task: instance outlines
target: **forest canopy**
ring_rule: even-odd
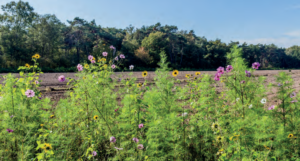
[[[63,69],[67,71],[75,70],[78,63],[82,63],[90,55],[97,56],[94,50],[112,52],[109,46],[114,45],[117,54],[125,54],[126,60],[121,68],[128,69],[129,65],[134,65],[136,70],[149,69],[156,68],[159,61],[159,53],[164,52],[167,54],[170,65],[173,69],[200,69],[205,70],[214,69],[220,66],[225,66],[227,61],[225,56],[232,46],[236,44],[242,48],[244,58],[250,67],[253,62],[261,62],[261,69],[274,68],[300,68],[300,46],[295,45],[289,48],[280,48],[273,44],[250,44],[237,42],[223,43],[220,39],[212,40],[208,40],[204,37],[195,35],[194,31],[179,30],[177,26],[171,25],[162,26],[159,22],[153,25],[136,28],[130,25],[124,29],[106,28],[96,24],[95,20],[89,22],[76,16],[73,20],[68,20],[66,24],[62,23],[56,16],[51,14],[41,15],[35,12],[33,7],[27,2],[21,1],[11,1],[11,2],[1,6],[3,12],[0,16],[0,72],[4,72],[4,69],[17,69],[18,67],[31,62],[31,56],[38,53],[42,56],[39,61],[41,68],[45,71],[59,71],[56,69]]]

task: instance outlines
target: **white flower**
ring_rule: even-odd
[[[236,98],[236,101],[239,101],[240,98]]]
[[[52,131],[49,132],[52,133]]]
[[[183,117],[187,115],[189,113],[186,112],[182,114]]]
[[[130,65],[129,68],[131,70],[133,70],[134,66],[132,65]]]
[[[118,150],[123,150],[123,148],[121,148],[113,147]]]
[[[129,89],[127,89],[127,94],[129,91]]]
[[[95,83],[98,84],[98,82]]]
[[[261,101],[262,104],[265,104],[266,103],[266,99],[264,97]]]
[[[252,104],[248,106],[250,107],[248,108],[252,108]]]

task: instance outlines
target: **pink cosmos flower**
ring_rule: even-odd
[[[93,60],[93,56],[91,55],[89,55],[88,58],[88,60],[92,61]]]
[[[139,124],[138,127],[141,128],[145,126],[143,124]]]
[[[215,76],[214,80],[219,81],[221,76],[221,73],[216,73]]]
[[[224,72],[224,67],[219,67],[218,69],[217,67],[217,72],[223,74]]]
[[[63,75],[59,76],[58,80],[61,82],[64,82],[65,81],[65,77],[66,76]]]
[[[7,130],[10,134],[11,132],[12,134],[13,130],[8,128]]]
[[[115,57],[115,60],[118,61],[118,57]]]
[[[108,54],[107,52],[103,52],[102,55],[106,57]]]
[[[122,53],[120,56],[121,59],[124,59],[125,57]]]
[[[111,44],[110,49],[114,49],[116,48],[112,45]]]
[[[296,93],[294,92],[289,96],[292,98],[296,96]]]
[[[292,102],[291,100],[291,103],[298,102],[297,100],[293,100]]]
[[[78,64],[77,67],[78,71],[82,71],[83,70],[83,66],[80,64]]]
[[[116,112],[120,109],[118,108],[114,110],[116,111],[114,112]]]
[[[251,77],[251,75],[250,71],[245,70],[246,75],[247,77]]]
[[[34,97],[35,96],[35,92],[32,90],[27,90],[25,93],[26,96],[29,97]]]
[[[94,150],[92,153],[93,156],[96,156],[97,154],[96,150],[95,152]]]
[[[253,70],[254,69],[258,69],[260,66],[261,65],[257,62],[254,62],[252,65]]]
[[[273,105],[269,107],[268,110],[271,110],[275,108],[275,105]]]
[[[234,68],[230,65],[228,65],[226,68],[226,72],[229,72]]]
[[[39,84],[39,81],[37,80],[36,79],[35,84]]]
[[[137,138],[133,138],[133,141],[137,143],[139,142],[139,139]]]
[[[246,82],[243,80],[239,83],[244,84]]]
[[[111,138],[110,136],[110,142],[116,143],[114,142],[116,142],[116,138],[112,136]]]
[[[96,61],[95,60],[91,60],[91,63],[95,63]]]
[[[143,145],[144,144],[139,144],[137,148],[141,150],[144,148]]]
[[[114,64],[110,67],[113,69],[117,68],[116,67]]]

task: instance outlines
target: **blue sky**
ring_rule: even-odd
[[[82,18],[88,21],[95,19],[97,25],[104,27],[113,27],[125,29],[131,24],[135,27],[139,28],[144,25],[147,26],[153,25],[159,22],[163,25],[176,25],[179,30],[194,30],[197,36],[203,36],[210,40],[214,40],[218,38],[223,42],[228,43],[232,40],[233,41],[247,42],[249,44],[269,44],[273,43],[279,47],[289,47],[295,45],[300,45],[300,23],[299,19],[300,11],[300,1],[294,0],[285,1],[281,0],[149,0],[70,0],[23,0],[29,3],[35,10],[38,14],[55,14],[62,22],[67,24],[66,20],[72,20],[76,17]],[[4,5],[12,0],[0,0],[0,5]],[[1,9],[0,13],[3,13]]]

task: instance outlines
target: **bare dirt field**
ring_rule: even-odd
[[[62,98],[66,98],[65,94],[67,86],[67,81],[65,82],[60,82],[59,83],[58,78],[60,75],[64,75],[67,79],[69,77],[74,79],[78,78],[74,75],[77,73],[45,73],[40,75],[40,79],[41,81],[39,89],[40,89],[42,93],[42,97],[48,97],[53,101],[57,102],[58,100]],[[255,76],[263,76],[267,77],[266,82],[265,80],[266,85],[270,83],[275,83],[275,77],[273,77],[279,73],[277,72],[283,71],[289,73],[289,71],[287,70],[262,70],[260,71],[256,71],[252,74]],[[300,86],[300,70],[292,70],[291,73],[294,80],[294,84],[293,88],[294,88],[296,93],[299,92]],[[266,103],[267,108],[270,105],[279,103],[276,100],[272,99],[276,94],[276,89],[272,89],[272,91],[268,92],[268,98],[266,99],[271,100]],[[116,79],[120,77],[124,79],[129,77],[128,74],[130,72],[116,72],[112,75],[112,79]],[[195,71],[179,71],[179,75],[175,78],[184,80],[186,74],[191,74],[195,75]],[[133,73],[132,77],[136,77],[137,78],[137,82],[143,82],[144,78],[142,76],[142,72],[133,72]],[[155,75],[155,72],[148,72],[148,76],[146,78],[147,80],[152,81]],[[217,72],[215,71],[200,71],[202,76],[202,74],[208,74],[213,76]],[[217,91],[221,91],[222,86],[219,81],[217,86]],[[183,86],[187,84],[183,82],[179,86]],[[18,77],[19,77],[19,74],[12,74]],[[7,74],[1,73],[0,74],[1,76],[5,75]],[[46,88],[51,89],[53,90],[46,90]],[[0,83],[4,82],[0,79]],[[171,76],[171,71],[170,74]]]

